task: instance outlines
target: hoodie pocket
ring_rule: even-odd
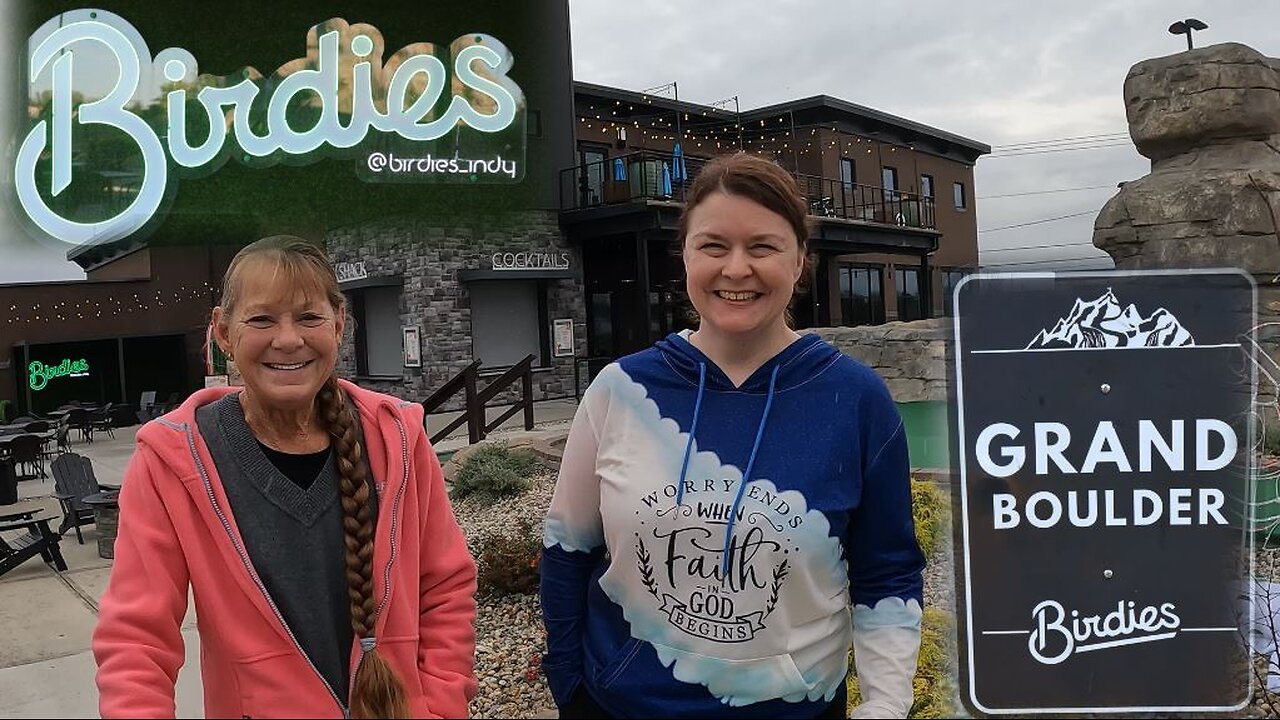
[[[704,685],[709,692],[732,707],[782,698],[790,702],[801,702],[815,686],[805,681],[793,657],[789,653],[745,659],[719,658],[655,644],[659,660],[665,664],[665,659],[674,655],[673,675],[679,680]]]
[[[288,651],[257,656],[236,662],[236,678],[240,690],[242,714],[255,718],[318,717],[330,716],[341,710],[326,688],[325,684],[296,652]]]
[[[384,661],[389,664],[400,679],[408,694],[413,695],[423,693],[422,679],[418,671],[419,637],[415,635],[394,637],[380,638],[377,644],[377,651]]]
[[[635,638],[629,638],[615,654],[604,663],[596,665],[593,670],[596,686],[602,689],[606,689],[612,686],[630,665],[642,646],[642,641]]]

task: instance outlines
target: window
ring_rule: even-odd
[[[614,321],[613,317],[612,294],[608,292],[592,292],[589,297],[589,311],[588,338],[590,352],[597,356],[612,356],[616,354],[612,329]]]
[[[588,207],[602,204],[607,160],[607,149],[583,144],[579,149],[579,156],[580,162],[578,179],[579,207]]]
[[[962,210],[966,208],[965,188],[963,183],[959,182],[953,183],[954,207],[959,210]]]
[[[850,158],[840,158],[840,179],[844,188],[849,189],[856,183],[856,168],[855,161]]]
[[[943,270],[943,296],[944,314],[947,316],[953,316],[953,293],[955,288],[963,277],[970,273],[968,270]]]
[[[843,266],[839,270],[842,324],[846,326],[873,324],[880,324],[884,322],[884,302],[882,286],[882,274],[880,268]]]
[[[357,374],[363,376],[402,376],[403,369],[400,302],[402,287],[398,285],[360,288],[348,291],[355,328],[354,338]]]
[[[882,168],[882,186],[884,190],[886,199],[891,200],[896,198],[896,191],[898,187],[897,169],[893,167],[886,166]]]
[[[472,331],[473,358],[482,360],[482,368],[509,367],[519,363],[528,354],[534,354],[534,366],[548,365],[546,332],[548,324],[544,294],[537,280],[478,280],[469,283]]]
[[[926,174],[921,174],[920,179],[921,194],[923,198],[934,199],[934,180],[933,176]]]
[[[896,285],[898,312],[898,319],[902,321],[918,320],[923,318],[921,295],[920,270],[916,268],[897,268],[896,273]]]

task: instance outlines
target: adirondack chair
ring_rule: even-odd
[[[62,571],[68,570],[60,550],[60,536],[50,529],[48,523],[50,518],[41,516],[5,522],[0,522],[0,531],[20,531],[24,533],[15,539],[6,540],[0,536],[0,576],[20,565],[27,560],[38,555],[57,570]]]
[[[80,526],[95,522],[93,509],[82,501],[86,497],[100,492],[104,489],[97,481],[89,458],[75,453],[62,453],[52,462],[52,471],[55,481],[55,491],[54,496],[61,504],[64,515],[58,531],[59,537],[74,527],[79,544],[84,544]]]

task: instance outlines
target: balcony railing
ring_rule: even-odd
[[[642,151],[561,170],[560,176],[560,202],[562,210],[575,210],[649,200],[683,202],[693,180],[707,161],[699,158],[683,157],[678,160],[669,153]],[[917,228],[935,228],[934,200],[902,192],[812,175],[794,174],[808,205],[811,215]]]

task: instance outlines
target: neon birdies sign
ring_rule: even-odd
[[[61,364],[56,366],[46,365],[39,361],[32,361],[28,368],[28,377],[29,387],[35,391],[43,390],[51,379],[62,377],[69,377],[76,378],[89,376],[89,362],[85,359],[79,359],[75,361],[64,359]]]
[[[524,93],[506,74],[514,62],[510,52],[496,37],[470,33],[450,43],[451,72],[432,43],[408,44],[385,60],[382,34],[372,26],[331,19],[309,29],[306,56],[286,63],[267,79],[251,66],[225,76],[200,74],[193,54],[175,46],[152,56],[141,34],[123,18],[104,10],[70,11],[48,21],[30,37],[28,48],[28,98],[48,98],[19,147],[13,169],[17,199],[27,217],[43,233],[69,243],[108,242],[131,235],[149,224],[173,191],[172,172],[191,178],[214,172],[230,157],[255,168],[282,162],[309,163],[333,155],[355,157],[361,179],[397,181],[450,181],[446,174],[405,177],[403,172],[380,178],[376,164],[366,160],[373,142],[391,140],[404,148],[445,139],[458,143],[464,127],[481,134],[509,133],[518,140],[519,168],[490,179],[517,181],[522,176],[525,105]],[[85,158],[87,125],[99,136],[106,134],[140,160],[129,172],[101,173],[128,201],[106,217],[90,220],[69,217],[59,197],[72,185],[73,169],[91,175],[96,157]],[[84,102],[84,78],[106,72],[109,90],[96,100]],[[139,113],[150,94],[163,110],[163,127],[157,129]],[[460,149],[428,145],[425,150],[458,158]],[[515,168],[509,149],[497,162]],[[494,160],[490,156],[460,159],[473,163]],[[300,106],[308,128],[297,128]],[[446,87],[453,93],[441,109]]]

